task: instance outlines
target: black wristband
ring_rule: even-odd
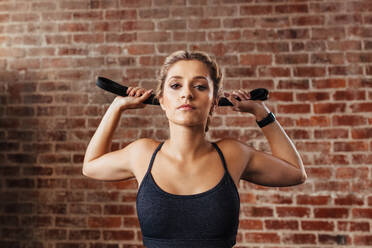
[[[256,122],[260,128],[261,128],[275,121],[276,119],[273,113],[271,111],[266,117],[259,121],[256,120]]]

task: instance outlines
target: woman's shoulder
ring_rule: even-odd
[[[231,169],[231,170],[235,171],[237,177],[239,178],[245,167],[250,160],[252,153],[251,154],[252,148],[243,142],[233,138],[225,138],[215,142],[220,149],[223,154],[228,165],[230,165]]]
[[[136,150],[142,153],[144,152],[151,151],[158,146],[161,142],[150,138],[141,138],[136,140],[132,143],[136,148]]]
[[[219,147],[219,148],[223,149],[227,152],[231,154],[232,153],[239,153],[243,151],[246,152],[250,150],[252,148],[248,146],[248,145],[241,141],[233,138],[224,138],[215,142]]]

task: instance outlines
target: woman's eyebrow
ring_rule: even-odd
[[[207,80],[208,79],[204,76],[196,76],[192,78],[195,79],[203,79]],[[181,79],[184,77],[180,76],[173,76],[168,79],[169,80],[173,78]]]

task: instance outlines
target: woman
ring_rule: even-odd
[[[225,95],[233,104],[232,110],[254,114],[258,122],[272,149],[272,155],[255,149],[235,139],[230,138],[222,139],[217,142],[210,142],[205,139],[210,116],[217,105],[222,82],[222,73],[214,59],[202,52],[177,51],[166,58],[160,74],[156,95],[169,121],[170,138],[162,142],[148,138],[138,139],[120,150],[109,152],[112,135],[116,127],[120,116],[126,109],[141,108],[145,106],[142,102],[150,96],[151,92],[138,87],[128,89],[128,97],[117,96],[108,109],[88,146],[84,160],[83,175],[100,180],[122,180],[135,177],[139,186],[136,205],[145,247],[199,247],[208,248],[231,247],[235,244],[239,220],[240,199],[237,189],[240,179],[261,185],[276,187],[297,185],[303,183],[307,177],[301,158],[291,140],[262,101],[251,101],[248,91],[240,90]],[[234,97],[238,97],[242,100],[238,102]]]

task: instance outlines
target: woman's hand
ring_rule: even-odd
[[[127,92],[125,92],[129,95],[125,97],[120,96],[116,96],[114,100],[113,104],[118,105],[121,110],[126,109],[130,109],[143,108],[146,106],[143,102],[148,98],[150,97],[153,90],[148,90],[143,88],[137,87],[128,87]]]
[[[230,93],[225,92],[224,94],[227,99],[233,104],[232,109],[232,110],[240,112],[247,112],[256,115],[264,110],[268,112],[270,112],[270,111],[264,103],[263,101],[257,100],[249,100],[250,98],[250,93],[247,91],[241,90],[237,90]],[[240,101],[237,100],[236,97],[238,97],[242,100]]]

